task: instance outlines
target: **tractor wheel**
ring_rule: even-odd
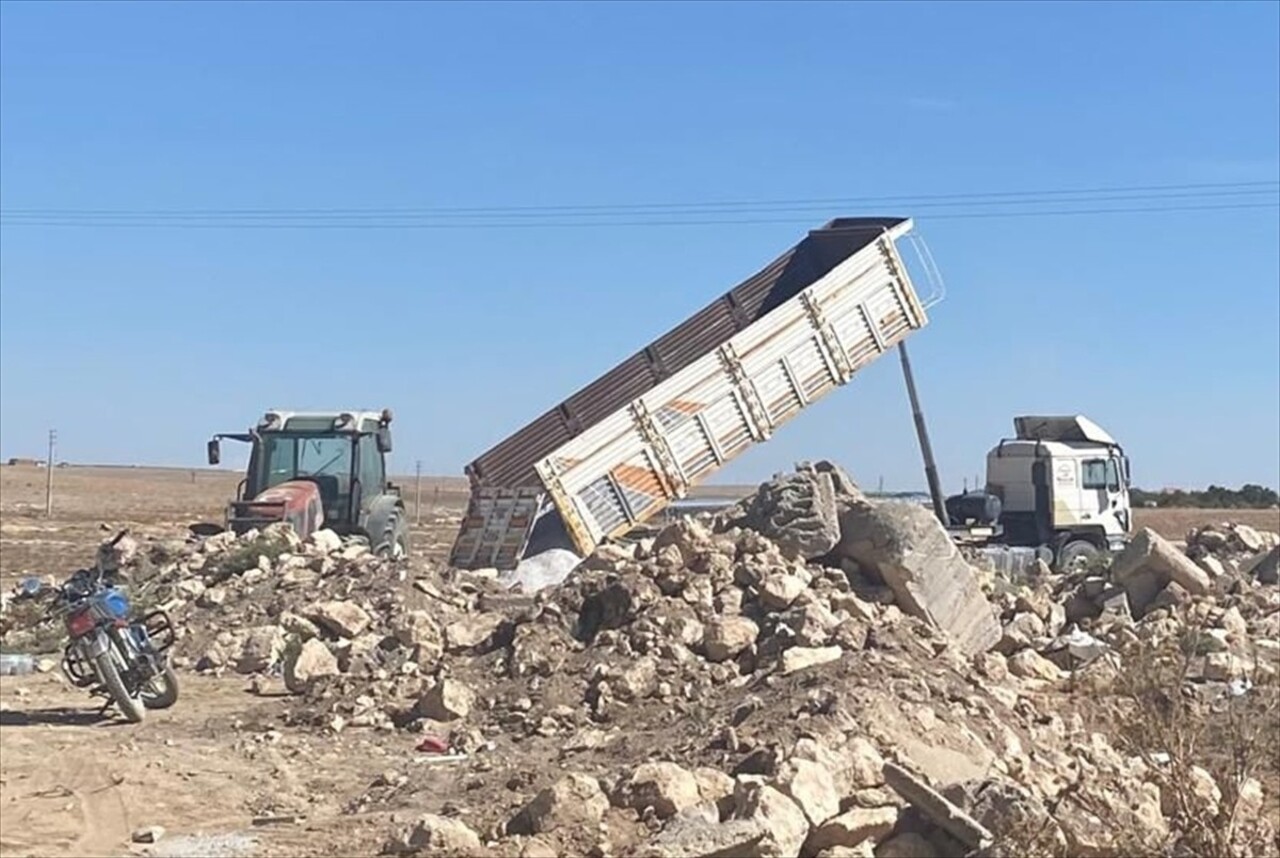
[[[1059,552],[1057,568],[1060,573],[1067,573],[1087,569],[1100,556],[1101,552],[1097,546],[1085,540],[1074,540],[1065,544]]]
[[[377,556],[390,559],[400,559],[406,556],[408,552],[408,543],[407,524],[404,520],[402,511],[396,510],[388,518],[382,532],[378,537],[378,541],[374,551]]]

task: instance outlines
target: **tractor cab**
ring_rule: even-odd
[[[395,553],[404,549],[406,530],[399,491],[387,481],[385,458],[391,449],[390,410],[317,413],[270,411],[246,434],[218,434],[208,443],[208,461],[215,466],[221,460],[220,441],[226,439],[250,443],[251,451],[247,471],[227,512],[227,527],[239,533],[280,521],[288,521],[303,538],[323,526],[342,534],[366,534],[374,546]]]

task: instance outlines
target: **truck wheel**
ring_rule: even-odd
[[[1058,554],[1058,560],[1057,567],[1059,572],[1068,573],[1081,570],[1090,567],[1101,554],[1100,549],[1092,543],[1084,540],[1073,540],[1065,544]]]
[[[400,511],[395,511],[388,517],[375,549],[375,554],[380,557],[391,559],[400,559],[407,555],[408,544],[407,535],[407,526]]]

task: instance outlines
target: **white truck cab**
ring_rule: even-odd
[[[985,491],[949,498],[948,512],[953,528],[990,527],[992,541],[1005,546],[1047,549],[1058,569],[1067,569],[1102,554],[1122,549],[1133,524],[1129,494],[1130,465],[1119,443],[1097,424],[1082,415],[1063,416],[1021,416],[1014,419],[1016,437],[1003,440],[988,453]]]

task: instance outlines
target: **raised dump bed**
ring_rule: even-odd
[[[913,229],[910,218],[839,218],[815,230],[760,271],[622,363],[477,458],[466,469],[472,488],[468,509],[450,555],[454,567],[513,569],[520,559],[556,546],[585,555],[606,538],[619,535],[657,514],[753,444],[767,440],[774,430],[928,321],[897,246]]]

